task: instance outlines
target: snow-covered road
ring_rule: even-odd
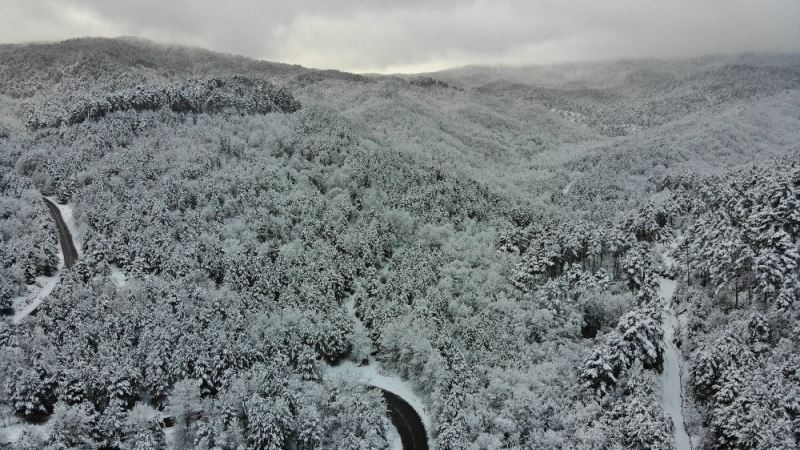
[[[674,425],[675,445],[677,450],[692,450],[692,445],[686,429],[683,413],[682,396],[681,367],[683,363],[681,355],[674,341],[675,330],[678,322],[677,316],[671,306],[671,301],[676,288],[676,281],[665,278],[661,278],[659,282],[660,293],[664,300],[663,324],[664,334],[664,349],[663,392],[662,404],[664,410],[671,418]],[[665,263],[672,264],[669,260],[665,258]]]

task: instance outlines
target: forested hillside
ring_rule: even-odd
[[[800,160],[796,157],[776,160],[772,164],[733,171],[714,177],[684,175],[666,178],[664,183],[675,191],[676,202],[685,213],[686,221],[674,252],[677,261],[676,274],[683,279],[675,301],[677,307],[686,311],[682,332],[686,345],[682,349],[690,364],[689,392],[699,412],[696,426],[706,425],[710,443],[722,448],[763,448],[788,449],[796,446],[800,409],[798,312],[797,304],[800,293],[800,255],[797,244],[800,233]]]
[[[674,423],[663,406],[665,306],[678,312],[685,422],[695,448],[796,448],[800,439],[798,234],[800,230],[800,58],[790,55],[747,56],[677,61],[641,61],[526,68],[467,68],[419,76],[358,75],[308,69],[129,39],[83,39],[54,44],[0,46],[0,359],[1,440],[19,448],[387,449],[392,429],[381,392],[331,370],[344,363],[380,365],[387,375],[411,383],[430,416],[429,442],[439,449],[553,448],[674,449]],[[52,196],[72,210],[81,255],[74,268],[61,267],[58,234],[40,195]],[[30,316],[19,316],[21,306],[51,278],[55,287]],[[670,305],[659,283],[672,277],[678,284]]]

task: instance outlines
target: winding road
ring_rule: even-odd
[[[56,223],[63,255],[65,267],[70,269],[74,264],[78,257],[78,254],[76,249],[70,232],[65,222],[64,221],[60,211],[56,204],[46,197],[42,197]]]
[[[396,428],[401,438],[402,446],[404,450],[428,450],[428,442],[425,428],[420,417],[414,409],[405,401],[395,394],[384,389],[380,389],[388,405],[387,415],[392,423]]]

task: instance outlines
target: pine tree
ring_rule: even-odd
[[[282,450],[286,444],[286,438],[290,431],[291,414],[287,402],[283,399],[267,399],[257,395],[246,401],[244,407],[247,418],[247,435],[249,447],[260,450]]]
[[[177,448],[192,448],[194,441],[194,430],[193,423],[195,418],[200,411],[200,392],[198,380],[185,379],[175,384],[170,397],[167,409],[174,421],[175,433],[175,444]]]
[[[94,429],[95,415],[94,407],[90,404],[84,402],[74,405],[68,405],[59,402],[54,407],[53,415],[50,420],[51,428],[50,441],[57,446],[63,448],[79,448],[90,449],[99,447],[92,437]]]

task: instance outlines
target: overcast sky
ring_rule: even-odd
[[[415,72],[441,69],[466,64],[530,64],[625,57],[674,57],[747,51],[800,52],[800,0],[498,0],[494,1],[350,0],[270,1],[240,0],[0,0],[0,42],[50,41],[82,36],[111,36],[132,35],[169,43],[182,43],[269,60],[359,72]]]

